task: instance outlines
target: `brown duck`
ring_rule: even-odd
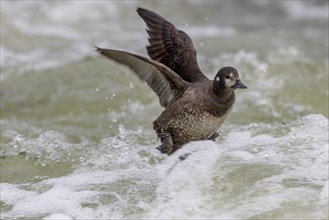
[[[153,122],[153,126],[162,143],[157,149],[162,153],[170,155],[184,144],[196,140],[215,140],[218,136],[217,130],[225,120],[232,109],[235,99],[234,89],[243,89],[248,88],[241,81],[238,73],[236,69],[232,67],[224,67],[219,70],[213,81],[208,79],[202,72],[199,67],[196,57],[196,51],[190,38],[186,33],[178,29],[171,23],[154,12],[141,8],[137,8],[137,13],[142,17],[148,28],[147,32],[149,36],[148,40],[150,45],[147,46],[147,52],[151,59],[135,54],[123,51],[108,49],[96,48],[98,52],[115,61],[128,66],[137,74],[139,78],[147,83],[150,87],[159,97],[160,103],[165,109],[157,119]]]

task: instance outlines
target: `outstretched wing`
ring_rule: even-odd
[[[196,54],[196,51],[190,38],[186,33],[182,31],[177,29],[174,25],[157,14],[151,11],[141,8],[137,8],[137,12],[145,22],[148,28],[147,32],[149,36],[148,40],[150,45],[146,47],[149,55],[152,59],[162,63],[171,69],[179,75],[185,80],[189,82],[193,82],[201,80],[207,78],[201,71],[198,65]]]
[[[150,87],[159,97],[160,102],[161,106],[165,107],[169,105],[172,101],[182,96],[185,91],[189,85],[189,83],[185,81],[178,75],[170,69],[164,65],[156,61],[131,53],[123,51],[108,49],[104,49],[96,47],[97,51],[103,55],[119,63],[124,64],[131,68],[138,76],[141,80],[146,82]]]

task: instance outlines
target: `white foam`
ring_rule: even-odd
[[[221,218],[223,213],[230,213],[230,218],[246,218],[283,208],[284,204],[317,197],[320,192],[320,197],[325,199],[327,191],[325,182],[328,177],[328,154],[324,155],[322,163],[317,161],[319,154],[325,153],[326,147],[320,147],[328,141],[327,131],[328,126],[326,118],[320,115],[310,115],[293,123],[297,123],[287,135],[279,137],[274,137],[268,134],[263,134],[252,136],[250,132],[231,132],[222,144],[216,144],[212,142],[196,142],[189,144],[158,166],[162,179],[157,189],[157,200],[153,209],[146,215],[151,218]],[[243,180],[248,182],[263,175],[263,177],[240,189],[239,175],[252,178]],[[303,183],[322,187],[321,192],[308,187],[303,187]],[[179,162],[178,156],[193,152],[184,161]],[[212,192],[218,194],[218,205],[216,205],[215,195],[211,195],[213,188],[222,190]],[[297,184],[295,188],[291,188],[288,184]],[[257,152],[253,152],[254,147],[258,148]],[[320,213],[325,216],[325,211]],[[252,167],[256,170],[254,174]]]
[[[272,64],[286,64],[296,62],[310,62],[310,59],[301,51],[295,47],[291,46],[287,47],[280,47],[277,49],[268,54],[268,58],[267,56],[268,61]]]
[[[328,197],[329,191],[328,193],[329,187],[329,180],[327,180],[323,186],[323,187],[319,196],[320,199],[324,201],[328,201]]]
[[[220,27],[212,25],[200,26],[195,25],[191,26],[187,26],[189,27],[183,26],[185,27],[178,27],[182,30],[185,30],[190,36],[197,37],[206,37],[225,36],[232,36],[236,34],[238,32],[237,31],[234,27],[230,26],[224,27]]]
[[[328,10],[328,2],[322,1],[324,2],[314,2],[313,4],[309,4],[313,2],[293,1],[281,1],[282,7],[290,16],[295,18],[298,19],[302,19],[304,20],[309,19],[328,20],[329,11]]]
[[[43,220],[73,220],[70,216],[60,213],[54,213],[52,214],[51,214],[43,218]]]
[[[154,148],[156,144],[141,146],[135,141],[142,136],[140,132],[122,128],[117,136],[104,139],[95,148],[88,151],[89,156],[70,174],[54,178],[49,178],[37,183],[13,184],[1,182],[1,199],[4,204],[13,207],[1,214],[5,218],[34,217],[48,219],[53,219],[57,216],[66,219],[152,218],[195,218],[219,219],[224,218],[251,218],[255,216],[281,212],[286,218],[297,218],[299,212],[294,210],[303,209],[306,203],[309,210],[302,214],[309,218],[326,218],[325,212],[319,211],[317,207],[325,207],[328,201],[327,193],[328,183],[328,119],[321,115],[309,115],[286,124],[287,132],[276,135],[269,133],[263,133],[263,130],[277,130],[277,125],[255,123],[249,126],[237,128],[233,127],[221,143],[209,141],[198,141],[189,143],[169,157],[162,157]],[[48,142],[59,141],[66,142],[65,138],[58,138],[62,135],[51,132],[38,137]],[[179,158],[188,155],[183,161]]]
[[[105,4],[101,2],[77,2],[74,1],[64,4],[56,2],[51,3],[47,2],[22,2],[18,5],[17,2],[3,2],[1,11],[7,26],[12,27],[4,30],[2,34],[3,44],[1,47],[1,66],[5,68],[16,68],[23,72],[34,70],[43,70],[57,67],[67,63],[72,62],[93,54],[92,44],[95,44],[95,39],[100,37],[103,32],[95,30],[86,34],[86,23],[93,21],[101,21],[106,18],[111,25],[112,31],[121,26],[116,24],[115,20],[118,16],[117,3],[113,2],[109,2]],[[24,46],[17,48],[13,48],[11,42],[12,35],[21,37],[23,42]],[[15,15],[20,13],[20,17]],[[97,30],[102,28],[98,26]]]

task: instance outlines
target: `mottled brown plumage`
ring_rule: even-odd
[[[197,62],[195,49],[189,36],[182,31],[176,29],[174,25],[155,13],[145,9],[138,8],[137,12],[147,24],[150,45],[146,47],[151,60],[142,56],[127,52],[96,47],[98,52],[113,60],[126,65],[132,69],[141,80],[145,81],[158,96],[160,103],[165,109],[153,123],[154,128],[162,143],[158,148],[161,152],[170,155],[184,144],[194,140],[215,140],[218,135],[217,131],[230,112],[233,106],[235,98],[234,90],[238,88],[248,88],[239,80],[239,75],[236,69],[232,67],[224,67],[219,70],[213,81],[209,80],[201,71]]]

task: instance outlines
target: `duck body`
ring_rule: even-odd
[[[214,95],[211,95],[211,80],[194,83],[188,88],[181,98],[169,105],[152,124],[157,134],[161,137],[165,133],[169,133],[172,138],[173,144],[172,152],[176,150],[182,145],[194,140],[214,140],[218,136],[217,131],[228,115],[231,111],[235,100],[235,95],[233,92],[227,101],[223,102]]]

